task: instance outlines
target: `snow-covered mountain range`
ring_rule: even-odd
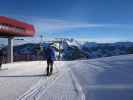
[[[67,60],[71,59],[69,60],[82,59],[88,59],[93,58],[106,57],[120,55],[128,54],[132,54],[133,52],[133,42],[124,42],[108,43],[104,43],[88,42],[81,42],[74,40],[73,41],[72,40],[70,44],[70,41],[66,41],[66,44],[69,44],[64,48],[63,55],[63,59]]]
[[[124,42],[108,43],[104,43],[88,42],[82,42],[72,39],[64,39],[66,40],[62,41],[61,48],[61,59],[64,60],[71,60],[84,59],[88,59],[104,57],[114,56],[118,55],[133,54],[133,42]],[[37,60],[43,59],[43,54],[40,52],[42,51],[39,46],[39,44],[35,44],[27,43],[22,45],[14,46],[14,54],[16,61],[19,57],[19,60],[25,60],[25,58],[27,58],[30,60]],[[58,45],[56,45],[54,46],[57,53],[56,53],[58,57]],[[27,56],[28,54],[28,57]]]

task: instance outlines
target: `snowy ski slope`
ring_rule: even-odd
[[[23,62],[18,62],[11,64],[7,64],[3,65],[3,69],[0,72],[0,100],[107,100],[132,100],[133,98],[133,55],[125,55],[121,56],[116,56],[97,59],[86,60],[64,61],[60,61],[55,62],[54,70],[54,74],[52,76],[48,77],[45,75],[46,63],[45,61]]]

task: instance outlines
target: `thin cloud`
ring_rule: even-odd
[[[133,26],[131,26],[124,24],[95,24],[91,23],[75,22],[62,20],[52,19],[46,19],[41,18],[39,19],[32,20],[32,22],[35,26],[38,32],[62,32],[66,30],[81,28],[133,28]]]
[[[89,38],[76,38],[76,40],[81,41],[95,42],[100,43],[113,43],[123,41],[124,42],[129,40],[125,40],[124,38],[117,38],[111,37],[113,38],[106,37],[102,38],[102,37],[97,38],[95,37],[96,38],[92,37],[94,38],[91,37]]]
[[[93,23],[77,22],[64,20],[54,19],[45,18],[39,17],[25,16],[27,17],[23,16],[19,16],[21,17],[18,17],[18,19],[21,19],[27,22],[34,24],[35,28],[36,28],[37,32],[62,32],[66,30],[68,30],[80,28],[117,28],[132,29],[133,27],[133,25],[123,24],[104,24],[100,23],[102,24]]]

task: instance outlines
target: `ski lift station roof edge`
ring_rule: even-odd
[[[28,24],[24,22],[18,20],[3,16],[0,16],[0,36],[6,37],[15,36],[13,37],[28,36],[34,36],[35,32],[34,26],[30,24]]]

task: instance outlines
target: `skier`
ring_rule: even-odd
[[[45,55],[47,62],[47,76],[51,75],[53,72],[53,66],[55,58],[55,52],[53,48],[49,45],[46,47],[45,46],[45,50],[44,53],[45,51]]]

